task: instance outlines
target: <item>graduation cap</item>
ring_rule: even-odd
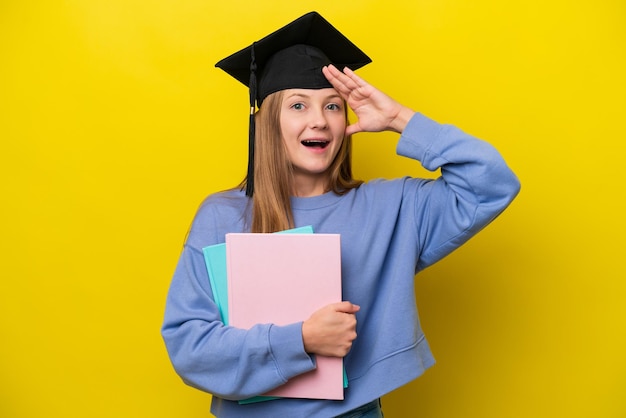
[[[331,63],[341,70],[346,67],[355,70],[371,62],[371,59],[320,15],[316,12],[311,12],[304,15],[249,46],[219,61],[216,65],[249,88],[250,109],[249,152],[246,195],[252,196],[254,188],[253,176],[254,168],[254,140],[255,134],[254,121],[255,103],[260,107],[263,101],[268,95],[282,90],[294,88],[319,89],[332,87],[321,71],[322,67]]]

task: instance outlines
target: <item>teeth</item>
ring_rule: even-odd
[[[330,141],[318,140],[305,140],[301,141],[302,144],[308,147],[325,147],[329,142]]]

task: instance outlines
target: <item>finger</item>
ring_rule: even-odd
[[[332,64],[327,65],[329,66],[324,67],[332,77],[341,80],[347,80],[348,78],[349,77]]]
[[[360,126],[358,122],[357,122],[346,127],[345,134],[345,136],[348,136],[353,134],[358,133],[363,131]]]
[[[354,90],[360,88],[368,87],[370,85],[367,82],[348,67],[344,67],[343,71],[341,71],[331,64],[327,66],[322,68],[323,72],[329,81],[329,82],[333,83],[333,79],[341,87],[347,88],[346,92]]]
[[[354,83],[355,88],[360,88],[370,86],[367,82],[348,67],[343,68],[343,74],[348,77],[351,83]]]
[[[359,311],[360,310],[360,306],[352,303],[348,301],[342,301],[344,302],[339,302],[334,305],[334,307],[337,312],[348,313],[355,313]]]
[[[343,83],[343,81],[348,79],[348,77],[331,64],[327,65],[329,66],[322,67],[322,71],[326,78],[331,82],[335,81],[337,83]]]
[[[348,77],[337,69],[336,67],[330,65],[321,69],[323,73],[327,79],[336,90],[342,95],[344,99],[347,99],[352,89],[348,87],[346,83],[350,81]]]

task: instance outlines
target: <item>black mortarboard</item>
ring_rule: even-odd
[[[262,102],[269,94],[282,90],[293,88],[318,89],[332,87],[323,74],[321,68],[331,63],[341,70],[345,67],[355,70],[371,62],[371,59],[320,15],[316,12],[310,12],[245,48],[220,61],[216,65],[249,88],[250,102],[249,155],[246,194],[251,197],[253,193],[254,134],[255,136],[254,121],[255,102],[260,106]]]

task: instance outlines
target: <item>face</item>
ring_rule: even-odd
[[[345,106],[344,102],[337,92],[331,88],[324,89],[290,89],[285,91],[281,107],[280,120],[282,134],[288,157],[293,166],[296,185],[300,184],[315,185],[323,188],[327,187],[328,170],[341,146],[344,136],[346,125]]]

